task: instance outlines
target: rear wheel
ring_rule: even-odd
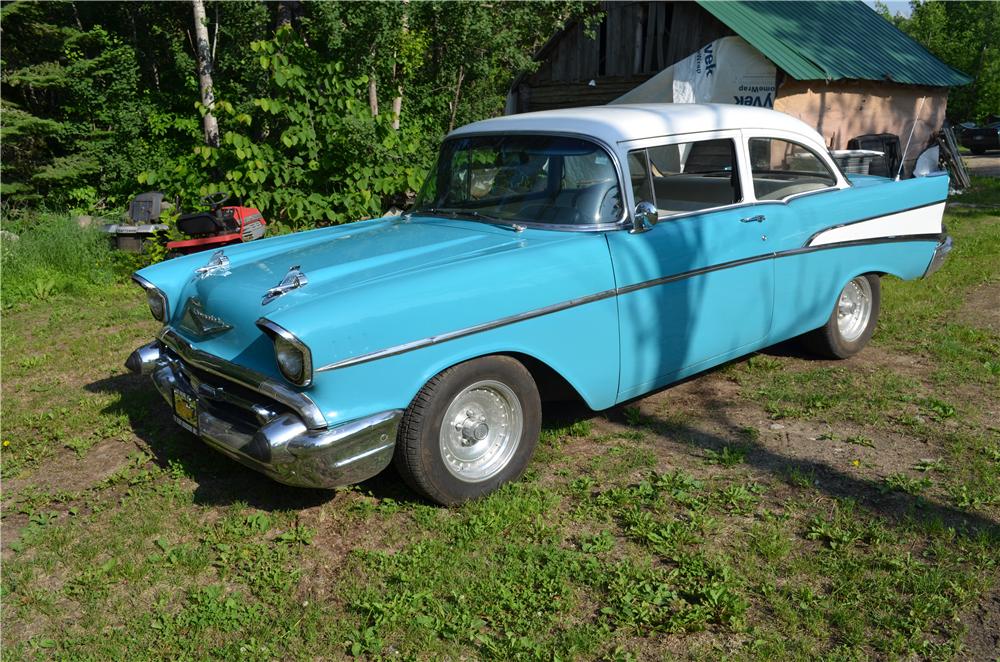
[[[858,353],[869,341],[875,329],[880,309],[880,281],[878,275],[869,274],[856,277],[845,285],[829,318],[824,326],[811,332],[803,337],[805,344],[811,351],[826,357],[843,359]]]
[[[538,391],[530,373],[519,361],[505,356],[490,356],[466,362],[447,369],[430,380],[417,395],[404,414],[397,442],[394,460],[397,469],[409,486],[426,497],[443,505],[455,505],[493,492],[504,483],[517,479],[525,470],[537,443],[541,422],[541,406]]]

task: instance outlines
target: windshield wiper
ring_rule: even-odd
[[[450,215],[454,217],[463,217],[478,221],[481,221],[503,226],[518,232],[523,231],[526,226],[502,219],[498,217],[482,213],[476,210],[455,208],[431,207],[412,210],[406,214],[408,217],[416,214],[435,214]]]

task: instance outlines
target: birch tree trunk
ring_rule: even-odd
[[[398,62],[393,64],[393,78],[397,85],[397,95],[393,98],[392,105],[392,125],[394,129],[398,130],[400,126],[400,120],[403,97],[403,87],[402,83],[403,67]],[[403,12],[401,29],[402,33],[402,39],[406,40],[408,31],[408,6],[409,0],[402,0],[403,6]]]
[[[398,130],[400,126],[400,119],[403,96],[403,89],[402,84],[399,84],[397,88],[397,96],[393,98],[392,105],[392,124],[393,128]]]
[[[449,134],[453,129],[460,100],[461,90],[465,74],[464,69],[464,64],[459,66],[454,97],[451,103],[451,114],[448,130]]]
[[[203,120],[204,136],[207,145],[215,147],[219,146],[219,131],[217,121],[213,114],[215,103],[212,76],[212,64],[211,49],[208,35],[207,22],[203,0],[192,0],[194,16],[195,32],[196,37],[195,42],[201,101],[206,110]]]
[[[370,75],[368,83],[368,95],[370,111],[372,116],[377,116],[379,112],[376,77],[373,71]]]

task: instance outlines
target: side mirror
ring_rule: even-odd
[[[641,201],[636,205],[634,215],[635,219],[633,227],[631,231],[634,234],[645,232],[651,229],[658,222],[658,212],[656,206],[647,201]]]

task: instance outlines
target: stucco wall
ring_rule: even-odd
[[[774,108],[798,118],[816,128],[824,137],[830,149],[846,149],[848,140],[859,135],[879,133],[893,133],[899,136],[901,149],[905,149],[911,127],[916,119],[913,137],[904,156],[904,173],[908,173],[933,133],[939,130],[944,120],[947,101],[947,88],[918,87],[871,81],[801,81],[788,78],[778,87]],[[926,98],[921,109],[921,98]]]

